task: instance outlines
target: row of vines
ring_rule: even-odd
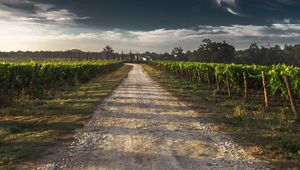
[[[21,94],[26,93],[31,97],[35,97],[41,93],[46,90],[53,89],[59,86],[69,85],[71,86],[77,83],[83,83],[88,81],[98,75],[106,73],[119,67],[124,63],[112,61],[79,62],[70,62],[66,61],[64,62],[35,63],[34,62],[26,63],[8,63],[6,62],[0,63],[0,90],[2,99],[7,97],[12,98]]]
[[[246,100],[247,100],[250,91],[263,91],[265,104],[269,108],[269,96],[280,96],[287,97],[290,101],[296,119],[299,119],[299,113],[296,106],[296,100],[300,98],[300,68],[291,66],[282,65],[264,66],[250,65],[228,64],[206,63],[180,62],[164,62],[158,61],[152,63],[162,70],[168,72],[173,75],[182,77],[192,82],[196,82],[207,85],[218,90],[222,87],[226,87],[229,96],[234,92],[242,92]]]

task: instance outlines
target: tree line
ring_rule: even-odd
[[[220,63],[228,63],[249,64],[266,65],[283,64],[300,66],[300,45],[285,45],[283,49],[278,45],[267,47],[263,46],[259,47],[258,45],[254,43],[249,46],[249,48],[242,50],[236,50],[234,46],[231,45],[224,41],[222,42],[215,42],[209,39],[205,39],[198,49],[191,51],[185,51],[180,47],[175,47],[169,55],[167,60],[188,61],[197,62]]]
[[[179,61],[204,62],[213,63],[228,63],[251,64],[264,65],[283,64],[300,66],[300,45],[285,45],[283,49],[278,45],[266,47],[264,46],[259,47],[256,43],[252,44],[246,49],[242,50],[238,50],[233,46],[224,41],[222,42],[215,42],[209,39],[204,39],[201,44],[197,49],[193,50],[184,51],[184,49],[180,47],[176,47],[169,53],[158,53],[154,52],[136,53],[130,51],[129,53],[119,52],[115,52],[111,46],[105,46],[101,52],[85,52],[76,49],[65,51],[38,51],[34,52],[30,51],[4,52],[0,52],[0,58],[24,58],[33,59],[37,58],[41,59],[46,58],[63,58],[73,60],[121,60],[125,61],[148,60],[156,60]]]
[[[108,46],[105,46],[101,52],[86,52],[76,49],[65,51],[22,51],[0,52],[0,59],[7,59],[5,58],[14,59],[23,59],[27,60],[34,59],[57,59],[76,60],[80,60],[78,61],[85,60],[122,60],[126,61],[135,60],[137,59],[138,55],[131,52],[126,54],[122,52],[123,53],[118,53],[114,51],[112,47]]]

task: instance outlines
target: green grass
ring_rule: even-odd
[[[237,143],[244,146],[250,152],[254,155],[272,160],[276,164],[286,166],[300,166],[300,126],[292,121],[293,115],[287,103],[280,105],[272,100],[272,106],[269,110],[263,107],[263,99],[259,96],[253,97],[246,102],[242,98],[237,95],[230,97],[227,95],[225,86],[221,92],[216,92],[216,90],[208,88],[204,86],[189,82],[170,75],[148,65],[144,65],[145,70],[164,87],[172,92],[185,101],[189,102],[205,116],[211,118],[219,128],[227,134],[233,137]]]
[[[126,65],[117,70],[108,74],[96,78],[85,84],[79,84],[73,87],[61,87],[54,93],[49,93],[49,95],[39,99],[31,100],[25,96],[14,101],[6,106],[1,106],[0,111],[0,169],[14,169],[16,165],[26,161],[34,161],[41,157],[49,148],[57,145],[63,141],[67,142],[71,138],[64,138],[78,128],[83,127],[84,122],[89,119],[92,114],[97,107],[106,96],[111,93],[114,88],[126,77],[131,67]]]

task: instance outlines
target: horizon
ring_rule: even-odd
[[[116,52],[130,51],[142,53],[147,51],[161,53],[169,52],[175,47],[180,46],[186,51],[195,49],[201,44],[202,40],[208,38],[214,41],[225,41],[239,50],[247,49],[251,43],[256,43],[260,46],[271,46],[278,45],[282,48],[286,44],[291,45],[300,44],[300,14],[298,10],[300,6],[300,2],[296,0],[267,0],[262,2],[255,0],[246,1],[242,0],[191,0],[187,2],[165,0],[161,2],[157,0],[149,1],[127,0],[120,2],[113,0],[108,2],[91,0],[85,1],[81,0],[73,1],[45,0],[47,1],[33,0],[22,1],[18,0],[1,0],[0,5],[0,22],[1,26],[0,35],[2,39],[0,43],[0,51],[4,52],[19,51],[66,51],[72,49],[77,49],[87,52],[100,52],[105,45],[111,45]]]
[[[44,50],[30,51],[28,50],[24,51],[20,50],[16,51],[0,51],[1,54],[1,52],[8,53],[13,52],[17,53],[18,52],[65,52],[75,50],[77,50],[81,52],[88,53],[99,53],[103,52],[104,45],[103,48],[98,48],[101,50],[95,51],[87,51],[79,49],[75,49],[57,50]],[[137,52],[138,53],[142,54],[147,52],[161,54],[167,53],[171,53],[174,48],[177,48],[175,47],[167,51],[162,52],[150,51],[145,51]],[[126,51],[122,50],[120,51],[114,50],[115,53],[120,53],[125,52],[123,53],[128,53],[132,52],[133,53],[137,53],[135,52],[137,51],[130,50]],[[289,45],[296,46],[300,45],[300,44],[283,44],[281,47],[281,45],[279,46],[282,51],[284,49],[284,45]],[[242,49],[239,49],[235,48],[236,51],[242,51],[248,49],[251,44],[249,44],[249,46]],[[274,44],[273,46],[259,46],[259,48],[264,47],[268,48],[273,47],[278,44]],[[190,50],[183,49],[183,52],[192,51],[193,51],[198,49],[188,49]],[[109,44],[107,45],[114,49],[113,46],[110,46]],[[229,45],[231,45],[230,43]],[[178,47],[180,47],[179,45]]]

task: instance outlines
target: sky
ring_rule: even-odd
[[[158,52],[169,52],[175,47],[180,46],[185,50],[192,50],[198,48],[203,39],[209,38],[215,41],[225,41],[239,49],[248,48],[251,43],[255,43],[266,46],[290,44],[300,44],[300,0],[0,0],[0,51],[10,51],[27,50],[34,51],[47,50],[52,51],[74,49],[79,49],[85,51],[101,51],[105,45],[110,45],[118,52],[122,51],[127,52],[131,50],[137,52],[153,51]]]

